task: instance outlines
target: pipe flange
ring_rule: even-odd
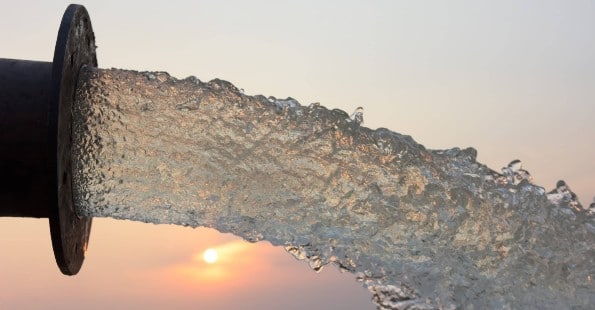
[[[48,173],[56,175],[50,181],[51,204],[49,221],[53,248],[56,261],[63,274],[74,275],[80,270],[85,256],[90,233],[92,218],[77,216],[74,207],[72,189],[72,164],[71,160],[72,118],[71,108],[75,97],[76,85],[80,69],[83,65],[97,67],[95,39],[88,13],[83,6],[71,4],[66,10],[61,21],[55,48],[52,69],[52,80],[49,117],[49,154],[56,154],[57,157],[48,159]]]

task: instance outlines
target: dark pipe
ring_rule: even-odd
[[[83,261],[90,233],[91,218],[78,216],[75,212],[73,205],[70,149],[71,145],[71,127],[72,119],[71,108],[74,97],[78,73],[83,65],[97,67],[94,36],[88,14],[85,8],[79,5],[70,5],[64,13],[58,34],[52,63],[10,59],[0,59],[0,168],[3,175],[0,179],[0,216],[49,218],[53,249],[57,264],[62,272],[67,275],[74,275],[79,271]]]
[[[49,195],[48,190],[49,176],[47,172],[49,123],[48,119],[52,63],[6,59],[0,59],[0,169],[3,175],[0,179],[0,216],[49,218]]]

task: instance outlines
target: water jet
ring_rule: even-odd
[[[370,130],[342,111],[327,109],[319,105],[302,106],[296,100],[246,95],[229,83],[219,80],[206,83],[194,78],[178,80],[162,72],[141,72],[113,69],[107,70],[81,66],[72,107],[72,165],[74,210],[80,216],[93,217],[102,216],[156,223],[211,227],[236,234],[252,241],[267,240],[284,248],[297,258],[306,260],[315,271],[330,263],[355,274],[375,295],[375,302],[382,308],[445,308],[462,305],[479,308],[588,306],[593,298],[593,236],[595,229],[592,214],[582,207],[565,183],[549,193],[532,183],[519,161],[512,161],[500,174],[477,162],[475,149],[428,150],[409,137],[384,129]]]

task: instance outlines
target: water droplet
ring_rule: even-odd
[[[290,246],[285,246],[285,250],[290,254],[296,258],[296,259],[301,260],[305,259],[305,257],[298,247],[289,245]]]
[[[582,208],[575,193],[572,192],[567,184],[563,180],[559,180],[556,185],[556,188],[546,194],[548,200],[555,205],[562,207],[567,206],[576,211],[582,211]]]
[[[362,272],[357,272],[355,273],[356,281],[358,282],[362,282],[364,281],[366,277],[364,273]]]
[[[231,83],[225,80],[224,80],[216,78],[208,82],[208,87],[213,88],[211,89],[219,91],[222,90],[228,90],[232,92],[239,92],[237,88]]]
[[[316,272],[320,272],[323,268],[324,266],[322,260],[317,256],[312,256],[314,257],[310,257],[309,262],[308,261],[310,268],[311,268]]]
[[[502,174],[496,174],[492,173],[495,179],[496,183],[503,185],[518,185],[523,182],[531,184],[532,178],[530,174],[527,170],[522,169],[522,162],[517,159],[512,161],[505,167],[501,169]]]
[[[535,186],[534,189],[535,194],[540,196],[545,194],[546,193],[545,188],[539,186]]]
[[[176,105],[175,109],[182,111],[189,111],[198,110],[200,107],[201,98],[195,98],[186,102]]]
[[[354,272],[356,268],[356,264],[351,259],[346,257],[345,259],[335,261],[335,262],[338,266],[340,271],[342,272],[346,272],[346,271],[350,272]]]
[[[142,74],[150,81],[157,80],[161,82],[163,82],[171,78],[171,76],[166,72],[143,72]]]
[[[260,241],[264,239],[264,236],[260,233],[253,231],[249,232],[246,232],[244,236],[245,239],[249,242],[254,243]]]
[[[564,180],[559,180],[556,185],[556,189],[555,189],[557,192],[562,193],[568,191],[568,188]]]
[[[147,79],[151,81],[156,79],[156,76],[151,72],[145,72],[144,74]]]
[[[385,128],[378,128],[374,133],[374,137],[375,145],[383,154],[384,155],[390,155],[393,151],[393,139],[392,132],[389,130]]]
[[[379,309],[434,309],[437,308],[428,304],[428,300],[420,299],[416,293],[411,289],[403,285],[398,286],[394,285],[372,285],[367,288],[374,294],[372,301],[377,305]],[[449,309],[452,307],[446,307]]]
[[[363,115],[363,107],[357,107],[355,111],[351,114],[350,119],[350,121],[352,121],[357,124],[361,124],[364,122]]]
[[[186,81],[188,81],[197,85],[200,85],[202,82],[196,77],[191,75],[184,79]]]
[[[527,180],[529,183],[532,179],[532,178],[530,174],[527,170],[522,169],[518,169],[514,174],[514,183],[515,185],[521,183],[523,180]]]
[[[275,104],[279,109],[294,108],[300,106],[299,102],[296,100],[290,97],[289,97],[285,99],[274,99],[274,101],[273,101]]]
[[[287,114],[290,112],[294,113],[299,116],[303,115],[302,114],[302,110],[300,109],[301,105],[298,101],[290,97],[289,97],[285,99],[275,99],[277,98],[270,96],[272,97],[268,97],[269,102],[274,103],[276,107],[277,113],[282,114]]]
[[[513,173],[519,171],[522,167],[522,162],[519,160],[518,159],[511,161],[508,165],[508,167]]]

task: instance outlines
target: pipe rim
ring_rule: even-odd
[[[74,99],[78,74],[82,65],[97,67],[95,39],[88,13],[84,6],[71,3],[66,10],[62,18],[55,47],[52,69],[52,92],[50,101],[49,122],[49,136],[50,145],[49,154],[56,154],[55,158],[50,156],[48,164],[49,174],[55,176],[50,179],[51,204],[49,222],[54,255],[61,272],[66,275],[75,275],[81,268],[89,240],[92,218],[78,216],[75,211],[72,192],[71,149],[71,140],[72,116],[71,109]]]

